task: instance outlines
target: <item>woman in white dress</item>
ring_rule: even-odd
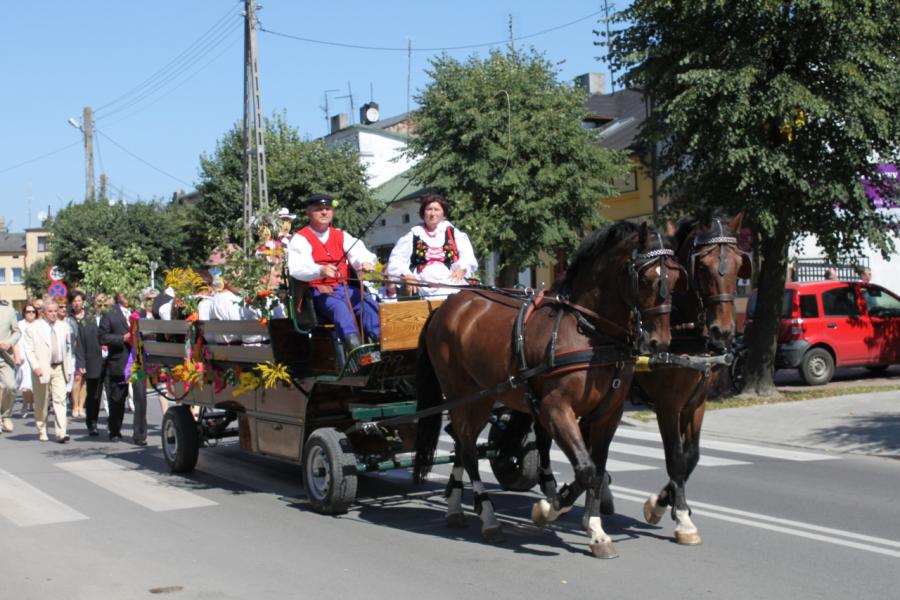
[[[428,283],[462,285],[477,272],[478,263],[471,243],[467,235],[452,225],[446,218],[449,204],[441,194],[434,193],[424,196],[420,204],[419,213],[423,223],[416,225],[396,243],[389,258],[387,273],[389,277],[404,279],[409,293],[426,297],[445,296],[459,290],[442,287],[429,287]]]
[[[21,335],[17,344],[18,350],[18,354],[21,358],[16,371],[16,379],[18,387],[22,395],[22,417],[26,416],[28,412],[33,411],[33,404],[34,400],[32,388],[32,377],[31,368],[26,356],[24,340],[27,327],[37,319],[37,308],[30,302],[24,306],[23,313],[23,319],[18,322]]]

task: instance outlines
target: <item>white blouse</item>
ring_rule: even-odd
[[[470,278],[478,270],[478,264],[473,247],[467,235],[454,227],[453,234],[458,252],[457,258],[449,268],[441,261],[430,262],[418,273],[413,273],[410,267],[414,237],[420,238],[435,255],[442,254],[446,229],[454,225],[446,220],[438,224],[433,235],[426,231],[423,224],[418,224],[399,240],[392,250],[387,267],[388,277],[399,278],[405,275],[413,275],[420,281],[457,285],[465,283],[451,277],[452,272],[462,268],[465,278]],[[420,287],[420,294],[428,296],[437,295],[445,295],[454,291],[448,288],[436,288]]]

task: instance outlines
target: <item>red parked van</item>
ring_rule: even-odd
[[[787,283],[784,293],[775,368],[798,368],[803,379],[810,385],[822,385],[831,380],[836,366],[864,366],[873,370],[882,370],[895,363],[900,363],[900,297],[877,285],[858,282],[818,281],[801,283]],[[751,331],[757,293],[753,291],[748,303],[744,334],[748,340]]]

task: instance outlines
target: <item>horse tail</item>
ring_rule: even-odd
[[[441,387],[427,350],[425,337],[428,326],[435,312],[428,317],[420,334],[417,355],[416,383],[417,387],[417,410],[423,410],[440,405],[443,401]],[[418,419],[416,429],[415,447],[416,453],[413,474],[413,482],[418,483],[423,482],[433,466],[434,456],[440,434],[442,419],[442,414],[438,413]]]

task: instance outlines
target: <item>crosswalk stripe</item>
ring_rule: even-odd
[[[150,476],[106,459],[93,459],[95,460],[69,461],[55,464],[55,466],[84,479],[130,501],[156,512],[213,506],[217,503],[196,494],[170,486]]]
[[[619,442],[612,442],[610,449],[613,452],[647,457],[659,460],[665,460],[665,454],[662,448],[653,447],[623,443]],[[708,467],[732,466],[752,464],[745,461],[706,456],[701,455],[699,459],[698,465]]]
[[[701,439],[701,449],[721,451],[799,462],[830,460],[838,459],[839,457],[820,453],[808,452],[761,446],[743,443],[727,442],[717,440]],[[657,431],[643,431],[630,427],[620,427],[616,432],[616,436],[627,438],[660,442],[661,438]]]
[[[21,479],[0,468],[0,514],[18,526],[25,527],[83,520],[89,519],[85,515],[59,501]]]

